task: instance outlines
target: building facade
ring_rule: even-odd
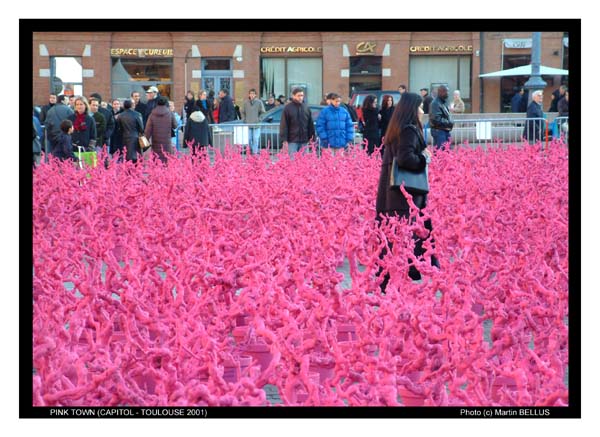
[[[143,91],[154,84],[179,107],[187,91],[228,89],[239,104],[253,87],[264,100],[270,94],[289,96],[292,87],[303,87],[309,103],[319,104],[326,93],[334,92],[347,97],[355,90],[396,90],[401,83],[416,92],[423,87],[433,91],[439,84],[446,84],[451,91],[460,90],[468,112],[504,112],[515,88],[527,81],[527,76],[508,78],[479,78],[479,74],[529,64],[531,57],[531,33],[523,32],[275,32],[78,32],[38,32],[33,34],[33,104],[46,104],[49,93],[81,94],[87,96],[94,92],[100,93],[105,100],[128,97],[132,91]],[[563,32],[544,32],[542,36],[542,64],[551,67],[568,69],[568,39]],[[566,80],[566,76],[544,77],[551,91]],[[550,91],[546,93],[544,107],[549,106]]]

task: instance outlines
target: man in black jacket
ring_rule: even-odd
[[[132,109],[132,104],[131,100],[125,100],[123,104],[124,110],[118,117],[118,122],[119,128],[122,134],[123,145],[126,147],[126,159],[129,161],[137,162],[139,147],[139,137],[144,131],[141,115]]]
[[[427,88],[422,88],[421,90],[420,88],[420,93],[423,99],[423,110],[424,114],[429,114],[431,105],[433,99],[429,93]]]
[[[105,132],[103,138],[103,144],[96,144],[101,148],[106,143],[107,150],[110,150],[110,144],[112,135],[115,129],[115,121],[112,109],[104,108],[100,105],[102,101],[102,96],[98,93],[91,93],[89,101],[93,99],[97,99],[99,103],[98,112],[104,116],[106,123]]]
[[[131,93],[132,105],[132,109],[137,112],[142,116],[142,120],[144,120],[144,117],[146,113],[146,104],[141,101],[140,98],[140,94],[138,91],[134,91]]]
[[[532,100],[529,104],[527,110],[527,121],[522,134],[529,144],[533,144],[544,139],[545,133],[545,122],[542,108],[543,98],[543,90],[537,90],[532,93]]]
[[[448,87],[441,85],[443,86],[438,87],[437,97],[431,104],[429,121],[431,129],[431,133],[433,140],[434,147],[437,149],[444,148],[444,144],[450,140],[450,132],[452,129],[454,124],[447,107],[446,103],[448,96]]]
[[[283,111],[280,123],[280,140],[285,148],[287,145],[290,158],[302,148],[306,146],[308,142],[314,138],[315,131],[311,112],[308,106],[303,103],[304,95],[303,89],[298,87],[292,90],[292,101],[286,105]]]
[[[222,88],[219,92],[219,96],[220,100],[218,110],[218,123],[224,123],[222,122],[232,121],[236,119],[236,115],[234,106],[233,101],[229,94],[228,90]]]
[[[41,108],[40,116],[39,118],[41,123],[44,124],[48,111],[56,104],[57,96],[54,94],[50,94],[49,97],[49,103]]]

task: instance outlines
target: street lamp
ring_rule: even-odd
[[[532,37],[532,57],[531,59],[532,73],[528,81],[524,84],[524,88],[528,91],[528,103],[530,103],[532,99],[532,93],[537,90],[543,90],[547,84],[540,76],[541,54],[541,32],[533,32]]]

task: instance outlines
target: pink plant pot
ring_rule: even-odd
[[[261,343],[255,343],[247,345],[243,348],[244,354],[251,356],[255,360],[257,361],[260,366],[262,371],[266,370],[270,363],[273,357],[271,353],[268,345]]]
[[[337,332],[337,341],[352,341],[357,339],[355,329],[355,325],[351,324],[339,324]]]
[[[402,404],[406,406],[424,406],[425,396],[415,393],[403,387],[398,387],[398,392],[401,396]]]
[[[492,384],[491,393],[492,400],[496,403],[499,402],[502,396],[500,392],[501,389],[505,388],[511,391],[517,391],[517,385],[515,379],[510,377],[501,376],[497,376]]]
[[[235,328],[234,327],[232,334],[234,338],[236,343],[239,344],[243,342],[246,339],[249,328],[248,326],[239,326]]]

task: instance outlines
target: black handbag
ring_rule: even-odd
[[[415,172],[399,167],[396,159],[394,156],[392,164],[392,168],[390,172],[390,188],[399,190],[401,185],[404,185],[406,191],[412,194],[426,194],[429,192],[428,171],[428,166],[427,164],[422,172]]]

